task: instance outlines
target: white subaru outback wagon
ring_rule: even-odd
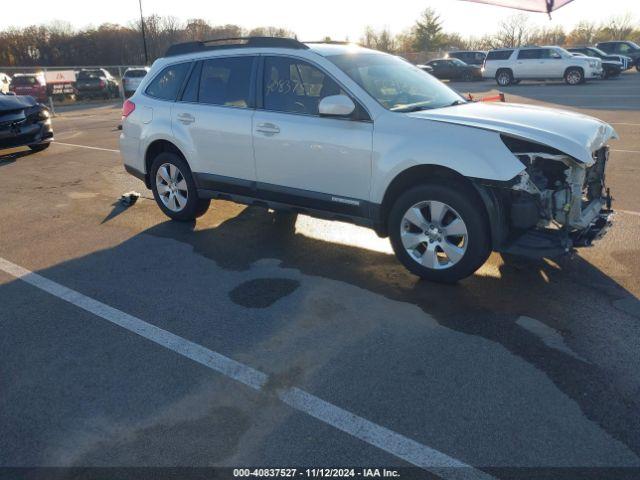
[[[245,39],[179,44],[169,48],[165,57],[156,61],[135,94],[124,105],[120,144],[126,170],[146,182],[163,213],[175,220],[190,221],[204,214],[214,198],[352,222],[372,228],[382,237],[388,236],[398,259],[413,273],[434,281],[453,282],[472,274],[485,262],[492,250],[547,257],[590,244],[609,228],[612,200],[604,183],[609,140],[617,137],[611,126],[594,118],[560,110],[505,103],[471,102],[426,73],[401,58],[348,44],[302,43],[292,39],[253,37]]]

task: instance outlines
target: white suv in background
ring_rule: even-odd
[[[500,87],[518,83],[522,80],[546,80],[563,79],[568,85],[577,85],[588,79],[601,78],[603,74],[602,62],[598,58],[588,57],[576,57],[563,48],[554,46],[539,47],[535,46],[510,49],[499,49],[490,51],[485,60],[482,72],[484,78],[494,78]]]
[[[136,90],[142,81],[142,80],[147,74],[150,68],[146,67],[129,67],[124,73],[122,79],[122,85],[125,97],[130,97]]]
[[[213,198],[351,222],[372,228],[382,237],[388,236],[399,260],[413,273],[431,280],[451,282],[473,274],[493,251],[549,256],[587,245],[606,231],[611,213],[611,198],[604,184],[609,139],[617,137],[610,125],[588,116],[551,109],[503,103],[469,102],[438,80],[399,57],[346,44],[302,43],[292,39],[253,37],[242,40],[186,43],[171,47],[164,58],[157,60],[132,97],[124,103],[120,146],[126,170],[146,182],[161,210],[173,220],[192,221],[206,212]]]

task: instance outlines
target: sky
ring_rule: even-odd
[[[198,0],[142,0],[144,14],[170,15],[182,20],[193,18],[203,18],[214,24],[236,24],[246,28],[270,25],[294,30],[300,40],[318,40],[328,35],[335,40],[349,39],[358,42],[367,24],[377,28],[389,28],[393,34],[399,33],[411,26],[426,7],[434,7],[440,14],[447,32],[459,32],[462,36],[478,36],[496,31],[500,21],[518,12],[510,9],[455,0],[267,0],[202,1]],[[28,9],[19,7],[17,3],[11,1],[0,17],[0,30],[8,27],[47,23],[58,20],[66,22],[77,28],[108,22],[126,24],[139,17],[138,0],[110,0],[106,2],[88,2],[84,0],[67,0],[53,3],[49,0],[30,0]],[[528,13],[532,23],[549,26],[560,25],[568,29],[581,20],[599,22],[613,16],[637,11],[638,0],[575,0],[552,14],[551,20],[544,14]],[[635,16],[635,21],[640,21],[639,16]]]

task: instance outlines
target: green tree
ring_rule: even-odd
[[[431,8],[426,8],[412,30],[412,45],[414,49],[421,51],[433,51],[438,49],[444,45],[445,40],[445,36],[443,32],[442,22],[435,10]]]

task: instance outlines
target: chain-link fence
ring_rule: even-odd
[[[89,102],[123,101],[128,94],[132,93],[144,74],[145,67],[137,65],[95,65],[91,66],[22,67],[0,67],[0,92],[5,93],[12,91],[19,95],[31,95],[54,110],[56,106]],[[446,52],[402,52],[398,55],[415,64],[424,64],[430,60],[446,56]],[[123,76],[128,69],[138,70],[137,75],[123,82]]]
[[[67,66],[45,67],[0,67],[0,91],[4,93],[14,93],[20,95],[32,95],[55,110],[56,106],[86,102],[111,102],[124,100],[128,94],[132,92],[144,73],[145,66],[131,65],[111,65],[101,66]],[[123,82],[124,73],[130,69],[137,71],[137,75]],[[135,85],[125,86],[127,81]]]

